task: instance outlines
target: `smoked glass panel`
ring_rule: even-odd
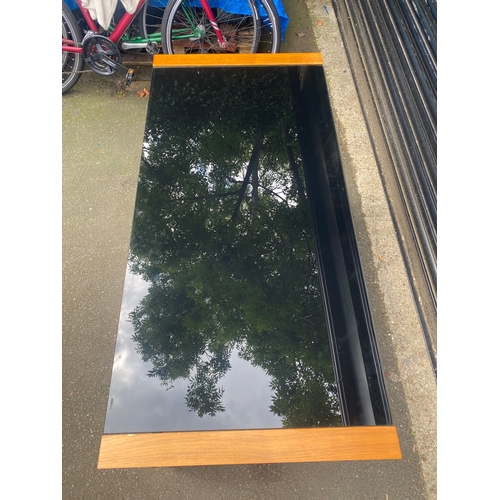
[[[330,344],[311,223],[288,69],[275,67],[238,69],[198,68],[154,71],[147,119],[134,219],[105,428],[105,433],[330,426],[342,424]]]

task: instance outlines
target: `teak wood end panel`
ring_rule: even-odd
[[[396,428],[392,426],[367,426],[362,427],[313,428],[309,429],[277,429],[230,431],[179,432],[107,435],[102,436],[98,469],[216,465],[336,461],[402,459]]]
[[[153,61],[153,68],[187,67],[210,66],[268,66],[323,65],[321,53],[283,53],[263,54],[255,53],[253,54],[206,54],[196,55],[162,54],[155,55]]]

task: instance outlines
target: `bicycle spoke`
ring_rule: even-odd
[[[162,30],[163,38],[164,52],[185,54],[202,53],[251,53],[257,50],[260,34],[260,28],[256,9],[249,9],[253,15],[234,14],[221,9],[212,9],[215,21],[225,41],[225,46],[222,46],[217,36],[216,32],[203,8],[190,5],[188,0],[174,0],[169,10],[165,12],[164,26]]]

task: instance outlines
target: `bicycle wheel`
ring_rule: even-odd
[[[219,44],[218,39],[202,7],[191,5],[195,0],[173,0],[167,4],[162,24],[162,44],[164,53],[177,54],[222,53],[252,53],[257,51],[260,38],[260,26],[258,14],[254,3],[250,0],[248,2],[250,15],[230,13],[238,10],[230,5],[236,1],[230,0],[225,1],[225,9],[219,8],[212,9],[217,23],[227,42],[227,48],[222,48]]]
[[[258,52],[263,53],[276,53],[280,51],[281,43],[281,27],[279,15],[275,6],[273,0],[250,0],[255,3],[255,4],[259,14],[261,27],[260,30],[260,41],[258,49]]]
[[[80,77],[84,62],[81,54],[62,51],[62,92],[63,94],[72,88],[76,84]],[[62,33],[63,45],[81,45],[82,38],[80,29],[74,16],[63,0],[62,5]]]
[[[157,33],[161,33],[161,28],[163,16],[165,11],[165,7],[150,6],[148,0],[146,2],[137,16],[140,21],[141,37],[146,39]]]

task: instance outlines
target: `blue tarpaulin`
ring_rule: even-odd
[[[214,8],[223,8],[229,12],[237,14],[246,14],[250,15],[250,9],[247,0],[209,0],[210,5]],[[285,41],[285,35],[289,20],[281,0],[273,0],[279,16],[281,25],[282,41]],[[167,0],[149,0],[148,4],[153,7],[159,7],[163,8],[166,6]],[[78,6],[75,0],[64,0],[71,10],[77,9]],[[191,0],[191,5],[201,7],[199,0]],[[260,14],[263,15],[263,10]]]

